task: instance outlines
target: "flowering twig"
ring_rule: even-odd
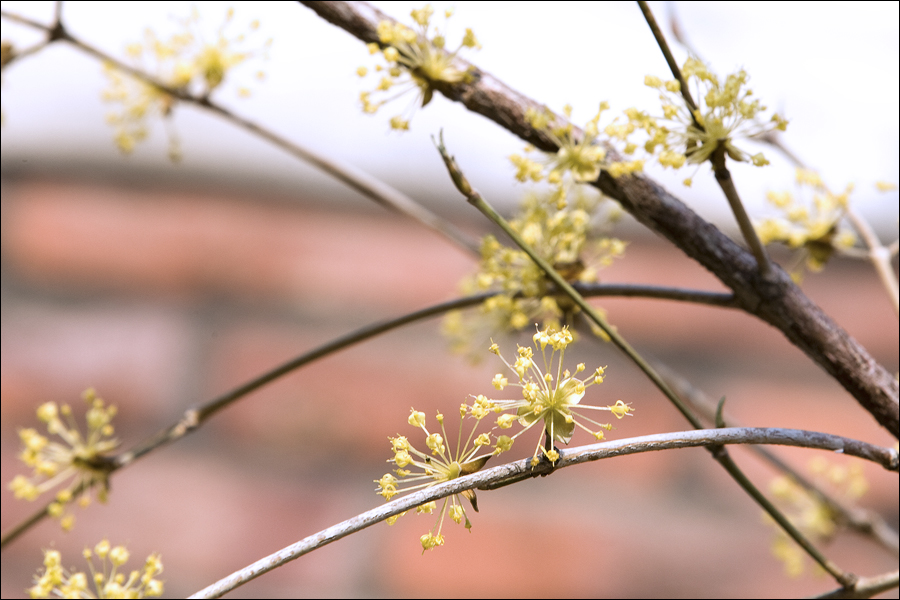
[[[900,287],[892,266],[891,261],[900,240],[896,240],[889,246],[885,246],[866,219],[855,210],[849,203],[845,210],[845,214],[859,234],[868,249],[864,256],[871,262],[891,302],[896,314],[900,317]],[[797,155],[789,149],[775,132],[771,132],[767,135],[761,136],[758,140],[770,145],[779,151],[797,167],[803,169],[809,169]]]
[[[553,267],[537,254],[509,224],[484,199],[478,191],[472,188],[452,156],[448,155],[442,139],[436,145],[458,190],[466,197],[467,201],[500,227],[589,318],[608,335],[612,342],[636,364],[697,430],[703,428],[699,420],[656,372],[605,319],[578,294]],[[723,447],[710,447],[712,455],[732,477],[780,526],[792,538],[817,562],[842,585],[847,586],[856,578],[844,572],[820,553],[809,541],[756,487],[739,468]]]
[[[213,415],[243,397],[293,371],[336,352],[396,328],[445,313],[449,311],[478,305],[498,292],[490,292],[456,299],[419,310],[397,318],[375,323],[335,339],[274,368],[222,395],[201,405],[187,410],[177,422],[125,452],[104,459],[104,467],[110,475],[154,450],[177,440],[198,428]],[[733,307],[731,294],[652,286],[613,284],[592,284],[579,286],[585,296],[617,296],[642,297],[694,302],[725,307]],[[52,499],[42,508],[3,534],[0,543],[1,549],[47,516]],[[84,491],[82,486],[72,491],[75,496]]]
[[[711,158],[716,180],[726,197],[745,240],[756,258],[760,274],[764,280],[770,278],[772,271],[772,264],[741,201],[726,164],[726,147],[721,142]],[[672,54],[663,34],[656,21],[648,4],[643,0],[638,0],[638,4],[673,75],[680,84],[680,92],[690,110],[692,119],[696,127],[702,130],[703,126],[697,119],[697,106],[690,94],[689,86]]]
[[[774,268],[775,280],[765,281],[760,278],[754,257],[656,183],[646,177],[626,176],[616,178],[603,173],[593,185],[617,201],[640,222],[667,238],[720,279],[735,295],[740,307],[780,330],[787,338],[836,379],[881,425],[900,439],[900,387],[893,374],[876,362],[869,352],[841,328],[801,291],[779,267]],[[508,87],[498,79],[457,57],[462,68],[470,67],[471,81],[456,83],[435,82],[435,88],[451,100],[460,102],[473,112],[483,115],[539,149],[556,153],[558,149],[545,131],[534,128],[525,116],[527,109],[542,110],[541,104]],[[328,2],[301,2],[324,19],[344,29],[367,43],[378,41],[377,26],[380,21],[395,21],[366,2]],[[607,155],[614,161],[621,158],[610,144]],[[572,135],[582,137],[584,132],[573,126]]]
[[[442,235],[463,249],[478,254],[477,243],[451,223],[443,219],[401,192],[347,163],[327,157],[287,139],[260,125],[240,116],[212,101],[207,94],[201,97],[195,96],[182,89],[177,89],[167,85],[149,74],[134,68],[72,35],[59,20],[51,27],[3,10],[2,17],[48,32],[50,37],[42,47],[57,40],[65,41],[105,63],[111,64],[117,69],[160,90],[164,93],[183,102],[211,111],[226,120],[264,139],[292,155],[310,164],[359,192],[382,206],[411,218]]]
[[[546,461],[532,468],[530,458],[479,471],[399,498],[307,537],[244,568],[193,594],[190,598],[217,598],[265,573],[335,541],[419,505],[473,489],[488,490],[545,474],[551,470],[613,457],[668,449],[736,444],[778,444],[836,451],[873,461],[892,471],[897,471],[900,464],[897,451],[834,435],[800,430],[773,428],[728,428],[657,434],[611,441],[578,447],[560,452],[560,458],[555,467]]]

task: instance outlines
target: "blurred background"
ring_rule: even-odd
[[[18,428],[40,426],[33,412],[42,402],[70,403],[81,418],[81,392],[90,386],[119,409],[117,435],[125,449],[178,420],[184,412],[313,347],[361,326],[456,297],[459,280],[475,268],[471,257],[414,222],[395,216],[265,142],[197,108],[177,106],[172,118],[185,157],[172,165],[162,123],[126,158],[115,147],[100,92],[108,86],[97,61],[62,43],[4,68],[2,158],[2,359],[2,482],[20,473]],[[406,421],[410,409],[449,413],[470,394],[489,393],[498,364],[489,356],[478,366],[449,354],[437,319],[402,328],[303,368],[244,399],[180,442],[153,453],[113,477],[110,504],[76,511],[76,528],[64,535],[55,522],[44,522],[2,552],[2,597],[22,597],[46,547],[59,548],[67,565],[82,568],[81,550],[105,537],[128,546],[134,567],[153,551],[163,553],[167,597],[182,597],[265,555],[381,503],[373,482],[388,470],[389,435],[416,435]],[[787,579],[769,550],[774,534],[754,505],[701,449],[605,460],[481,495],[471,534],[450,523],[446,546],[422,556],[418,538],[433,525],[432,517],[407,515],[392,527],[380,524],[313,553],[238,590],[232,597],[475,595],[491,596],[766,597],[820,593],[835,586],[826,578]],[[661,21],[673,9],[691,42],[721,74],[745,67],[760,98],[792,120],[785,141],[836,189],[856,181],[854,200],[889,242],[896,233],[897,193],[875,195],[875,180],[898,181],[898,4],[807,4],[651,3]],[[523,144],[499,128],[439,97],[417,113],[407,134],[389,133],[387,119],[404,108],[407,97],[373,117],[359,111],[357,66],[373,64],[360,42],[295,3],[235,4],[234,32],[259,18],[258,41],[274,38],[269,60],[236,68],[213,99],[303,145],[378,176],[476,236],[489,229],[454,192],[429,137],[443,127],[446,141],[476,187],[509,212],[523,193],[506,158]],[[596,300],[632,344],[678,371],[749,425],[814,429],[887,445],[895,442],[832,380],[773,329],[738,312],[647,300]],[[642,84],[644,74],[666,75],[665,65],[634,3],[516,5],[460,2],[448,28],[450,45],[472,26],[485,48],[468,58],[522,92],[557,110],[571,102],[576,124],[592,117],[599,100],[610,99],[613,109],[653,107],[656,95]],[[869,266],[835,259],[822,274],[807,276],[803,289],[893,373],[898,369],[898,321]],[[190,3],[65,3],[63,15],[71,31],[117,57],[150,26],[161,39],[177,32]],[[637,411],[608,435],[618,438],[685,429],[684,422],[649,383],[610,346],[583,344],[581,361],[609,367],[607,380],[585,398],[594,405],[630,401]],[[627,219],[616,233],[631,242],[625,258],[601,273],[602,281],[722,289],[714,278],[667,243]],[[854,534],[841,534],[826,551],[839,565],[865,576],[896,568],[896,559]],[[754,214],[764,214],[764,191],[792,187],[792,168],[769,149],[771,168],[735,168],[735,177]],[[651,173],[691,205],[730,232],[730,219],[705,172],[688,192],[668,173]],[[861,502],[897,525],[896,477],[865,463],[871,489]],[[0,525],[5,532],[39,504],[16,501],[4,484]],[[197,3],[201,28],[213,37],[231,3]],[[50,23],[53,3],[2,2],[3,10]],[[41,36],[3,19],[2,39],[22,49]],[[763,487],[774,473],[741,448],[735,457]],[[815,453],[779,447],[778,454],[802,470]],[[382,10],[404,21],[414,3],[383,2]],[[250,86],[252,97],[238,98],[237,84]]]

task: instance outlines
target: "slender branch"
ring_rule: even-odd
[[[206,96],[200,97],[193,96],[183,89],[174,88],[143,71],[130,66],[72,35],[59,22],[54,29],[22,17],[3,11],[1,16],[53,34],[49,41],[62,40],[103,62],[112,64],[115,68],[158,89],[164,93],[183,102],[197,106],[216,114],[225,120],[266,140],[290,154],[312,165],[386,208],[404,215],[437,232],[469,253],[478,254],[478,244],[453,224],[440,217],[398,190],[347,163],[326,157],[297,143],[291,141],[260,125],[238,115],[215,103]]]
[[[131,450],[103,459],[110,475],[119,469],[129,465],[141,457],[154,450],[177,440],[198,428],[213,415],[234,402],[269,383],[316,360],[390,330],[453,310],[474,306],[499,293],[490,292],[456,299],[419,310],[397,318],[372,324],[322,345],[264,373],[250,381],[204,404],[187,410],[177,422],[153,436],[137,444]],[[725,307],[733,307],[733,298],[730,294],[654,286],[627,284],[580,284],[585,296],[621,296],[676,300]],[[0,540],[0,550],[49,514],[48,507],[56,500],[51,500],[41,509],[5,533]]]
[[[814,598],[829,599],[862,599],[871,598],[886,591],[897,588],[900,583],[900,571],[895,571],[872,577],[861,577],[854,585],[849,588],[839,588],[831,592],[817,596]]]
[[[821,488],[783,460],[767,447],[755,444],[749,448],[755,454],[778,470],[784,473],[824,505],[841,522],[860,533],[871,536],[881,545],[896,555],[900,552],[900,536],[877,512],[854,506],[848,506]],[[654,367],[685,402],[689,404],[711,423],[715,422],[717,403],[673,370],[658,361],[654,361]],[[726,411],[724,417],[726,427],[741,427],[745,426]]]
[[[725,308],[737,308],[737,303],[733,293],[713,292],[680,288],[631,284],[593,283],[573,283],[571,287],[585,297],[607,296],[636,297],[662,299],[687,302]]]
[[[674,57],[662,31],[657,23],[649,6],[644,0],[638,0],[639,7],[674,77],[679,81],[680,87],[680,91],[690,111],[694,124],[701,130],[705,129],[697,120],[696,116],[697,106],[690,93],[689,87]]]
[[[604,317],[589,304],[584,299],[550,264],[539,255],[535,251],[483,197],[468,181],[453,157],[446,150],[441,132],[440,141],[435,140],[435,144],[444,162],[455,185],[465,199],[505,232],[531,259],[558,288],[569,297],[658,388],[682,414],[695,429],[701,429],[702,425],[699,420],[668,386],[665,382],[628,342],[608,323]]]
[[[740,229],[743,238],[750,248],[757,262],[760,277],[764,280],[771,280],[774,276],[772,263],[765,248],[760,239],[741,200],[730,173],[726,165],[726,147],[720,142],[710,159],[713,166],[715,178],[727,200]]]
[[[760,278],[753,256],[649,178],[636,176],[614,178],[603,172],[593,185],[617,201],[641,223],[664,236],[710,271],[734,292],[740,308],[777,328],[793,343],[830,374],[884,427],[900,439],[900,388],[892,373],[877,363],[868,351],[832,320],[793,283],[785,272],[776,266],[773,281]],[[471,81],[456,83],[434,81],[430,84],[448,98],[497,123],[540,150],[555,152],[558,148],[546,132],[533,128],[525,116],[527,108],[542,110],[541,104],[510,88],[492,75],[457,57],[456,61],[462,70],[470,69]],[[369,4],[362,2],[308,2],[304,4],[324,19],[344,29],[365,42],[377,42],[377,26],[380,21],[395,21]],[[621,158],[613,146],[607,145],[607,155],[614,161]],[[572,136],[580,136],[584,133],[573,125]]]
[[[800,430],[769,428],[731,428],[657,434],[620,440],[614,440],[561,451],[559,460],[554,467],[545,461],[532,469],[529,458],[473,473],[399,498],[307,537],[244,568],[193,594],[189,598],[217,598],[265,573],[335,541],[420,505],[471,489],[489,490],[517,481],[528,479],[577,464],[626,455],[679,448],[736,444],[778,444],[838,451],[876,462],[889,469],[896,471],[900,460],[895,450],[837,436]]]
[[[435,142],[455,185],[468,201],[501,228],[544,272],[592,321],[606,333],[616,346],[626,354],[651,380],[696,429],[703,428],[699,420],[646,361],[606,322],[605,318],[596,311],[565,281],[555,269],[535,252],[523,239],[484,199],[468,182],[453,158],[446,152],[442,137],[440,143]],[[722,446],[709,447],[712,455],[731,476],[781,527],[793,539],[817,562],[844,587],[855,581],[855,577],[845,572],[819,552],[805,536],[756,487],[740,469]]]
[[[756,258],[760,274],[763,279],[770,279],[772,271],[771,261],[752,224],[735,187],[726,164],[726,154],[724,145],[719,141],[719,146],[710,158],[713,165],[716,180],[722,190],[737,221],[742,235]],[[642,0],[638,0],[638,4],[674,77],[679,81],[681,94],[690,110],[694,126],[702,130],[706,130],[697,118],[697,106],[692,98],[686,81],[648,4]]]

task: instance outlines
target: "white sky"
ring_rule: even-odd
[[[755,95],[791,120],[785,140],[806,162],[819,168],[833,189],[855,181],[859,206],[889,228],[897,222],[897,194],[879,195],[871,191],[875,180],[898,181],[898,47],[899,3],[699,3],[679,2],[674,5],[690,41],[721,76],[742,67],[748,71]],[[274,36],[265,83],[252,80],[258,62],[232,75],[255,90],[251,99],[238,99],[229,80],[213,98],[236,111],[326,155],[342,159],[430,203],[454,196],[430,137],[443,127],[448,146],[476,186],[500,205],[518,198],[524,188],[514,182],[507,155],[520,151],[523,143],[497,126],[440,97],[414,116],[410,133],[389,133],[386,119],[407,107],[405,98],[374,116],[360,114],[358,93],[372,82],[355,76],[356,66],[375,64],[360,42],[294,2],[239,3],[197,2],[205,29],[212,37],[229,5],[236,7],[235,30],[257,17],[262,22],[260,41]],[[452,47],[470,25],[484,47],[466,57],[514,88],[559,111],[566,102],[575,106],[574,121],[580,125],[593,115],[600,100],[611,102],[606,118],[630,106],[659,111],[655,92],[642,84],[645,73],[668,78],[668,71],[635,3],[434,2],[435,11],[454,5],[457,13],[449,22],[448,45]],[[125,159],[115,149],[103,115],[109,110],[98,98],[107,83],[96,60],[62,43],[13,65],[3,73],[3,159],[38,161],[77,155],[116,165],[162,165],[167,162],[165,130],[157,123],[150,140]],[[178,169],[216,169],[317,187],[327,180],[282,152],[197,109],[178,109],[175,118],[185,157]],[[172,18],[188,16],[192,4],[179,2],[67,2],[63,14],[73,33],[120,57],[127,42],[139,41],[146,26],[164,38],[180,29]],[[739,164],[732,172],[752,213],[765,208],[765,190],[791,188],[793,179],[790,165],[768,150],[772,166],[760,169]],[[650,173],[699,211],[713,218],[731,217],[705,166],[689,191],[678,183],[687,173]],[[3,9],[49,22],[52,2],[2,2]],[[27,29],[2,21],[2,37],[22,46],[39,39]],[[376,2],[387,13],[407,23],[409,11],[421,3]],[[659,20],[665,22],[667,4],[650,2]]]

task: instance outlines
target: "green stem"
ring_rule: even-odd
[[[697,107],[690,93],[687,83],[679,67],[661,30],[656,21],[654,16],[647,3],[642,0],[638,0],[638,4],[643,15],[658,45],[664,56],[672,74],[679,81],[681,93],[690,111],[695,124],[699,129],[704,130],[702,126],[697,120],[695,114]]]
[[[711,159],[716,180],[725,195],[728,202],[738,224],[743,237],[756,259],[760,276],[764,279],[770,279],[774,274],[772,264],[765,249],[754,228],[739,196],[726,164],[726,149],[721,140]]]

